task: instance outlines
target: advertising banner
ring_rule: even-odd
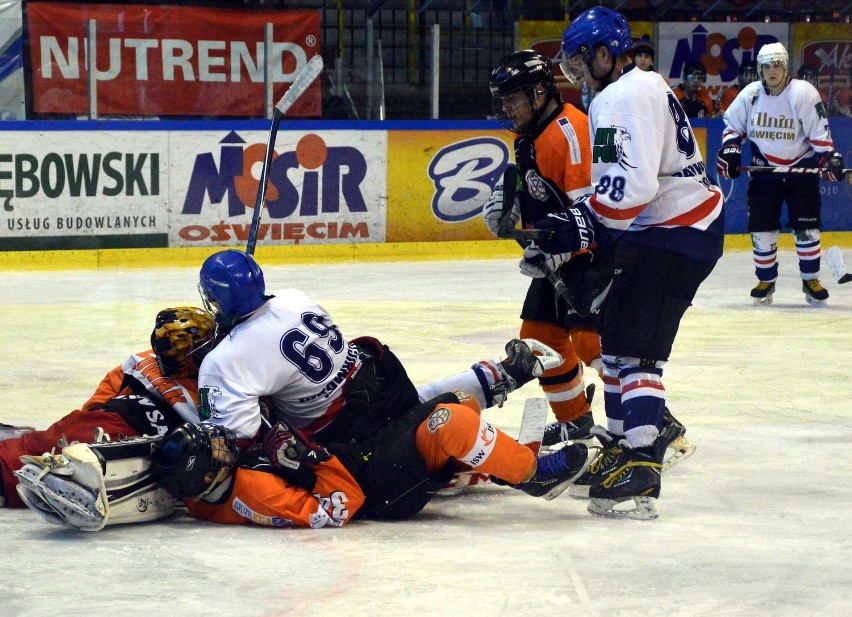
[[[22,16],[20,0],[0,2],[0,120],[25,120],[25,93],[23,73],[22,50]]]
[[[683,70],[689,61],[701,61],[707,72],[706,87],[711,100],[718,101],[725,87],[736,83],[741,63],[755,61],[758,50],[766,43],[780,42],[789,48],[789,25],[785,23],[700,22],[694,23],[667,22],[659,24],[659,39],[657,47],[656,70],[662,74],[673,89],[683,81]]]
[[[3,203],[0,219],[0,250],[19,250],[71,248],[100,248],[167,245],[168,215],[166,205],[168,181],[168,134],[157,132],[74,132],[50,133],[2,131],[0,135],[0,199]]]
[[[388,138],[388,197],[387,242],[473,240],[493,239],[481,218],[481,210],[506,165],[512,157],[513,134],[499,129],[470,131],[460,130],[436,131],[391,131]]]
[[[273,25],[271,76],[274,100],[279,100],[308,59],[320,51],[318,11],[222,9],[188,6],[87,4],[38,2],[27,5],[34,113],[84,115],[89,108],[87,49],[88,20],[96,20],[96,61],[97,111],[99,115],[146,116],[227,116],[264,117],[265,24]],[[321,113],[321,85],[318,79],[289,111],[288,116],[319,117]]]
[[[797,75],[804,64],[817,71],[818,77],[818,87],[825,103],[828,117],[852,117],[850,106],[852,102],[852,78],[849,73],[852,68],[852,34],[849,24],[804,23],[792,25],[792,44],[790,54],[793,74]]]
[[[259,245],[334,244],[384,242],[387,199],[386,167],[387,137],[386,131],[323,131],[319,133],[281,129],[278,134],[274,156],[268,173],[269,181],[257,239]],[[169,246],[211,246],[243,244],[247,242],[268,135],[260,131],[172,132],[170,152],[171,182],[169,189],[171,207],[169,237]]]

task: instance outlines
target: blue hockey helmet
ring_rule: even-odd
[[[215,253],[206,259],[200,270],[199,292],[206,308],[215,315],[217,321],[222,327],[231,328],[242,317],[246,316],[258,309],[267,299],[263,272],[252,256],[242,251],[231,249]]]
[[[614,58],[634,47],[628,23],[622,14],[598,5],[585,11],[572,21],[563,34],[562,45],[563,61],[560,65],[567,78],[573,83],[579,83],[581,78],[576,69],[576,61],[572,63],[572,58],[579,56],[590,68],[596,45],[605,45]]]

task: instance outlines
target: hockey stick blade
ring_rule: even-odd
[[[320,74],[324,67],[323,58],[319,55],[314,55],[308,62],[295,78],[290,87],[276,105],[276,112],[283,116]]]
[[[852,274],[847,273],[841,249],[837,246],[833,246],[826,250],[825,256],[831,277],[839,284],[843,284],[852,280]]]
[[[272,158],[279,125],[283,116],[319,75],[324,67],[322,56],[315,55],[308,62],[302,70],[298,73],[290,87],[276,105],[268,138],[266,151],[259,181],[258,192],[256,198],[246,249],[246,253],[250,255],[254,254],[259,228],[260,216],[265,197],[268,180],[268,173]]]

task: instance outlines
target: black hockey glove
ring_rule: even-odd
[[[539,247],[547,254],[572,253],[589,248],[595,240],[594,222],[585,205],[585,199],[577,201],[567,209],[566,213],[551,214],[536,223],[535,228],[548,232],[547,238],[538,241]]]
[[[832,182],[841,181],[844,177],[842,156],[837,152],[824,153],[819,162],[819,166],[822,171],[822,177],[825,181]]]
[[[730,142],[721,147],[717,154],[717,173],[720,177],[733,180],[740,176],[741,156],[741,145],[737,142]]]
[[[332,455],[323,447],[303,438],[287,426],[283,421],[279,421],[269,429],[264,439],[264,449],[272,464],[278,469],[279,475],[289,482],[310,491],[314,488],[316,481],[316,475],[312,467],[330,459]]]

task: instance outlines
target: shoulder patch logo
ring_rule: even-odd
[[[615,163],[624,169],[637,167],[630,163],[628,157],[625,147],[625,142],[631,141],[631,135],[624,127],[618,126],[602,128],[596,129],[592,157],[592,163]]]

